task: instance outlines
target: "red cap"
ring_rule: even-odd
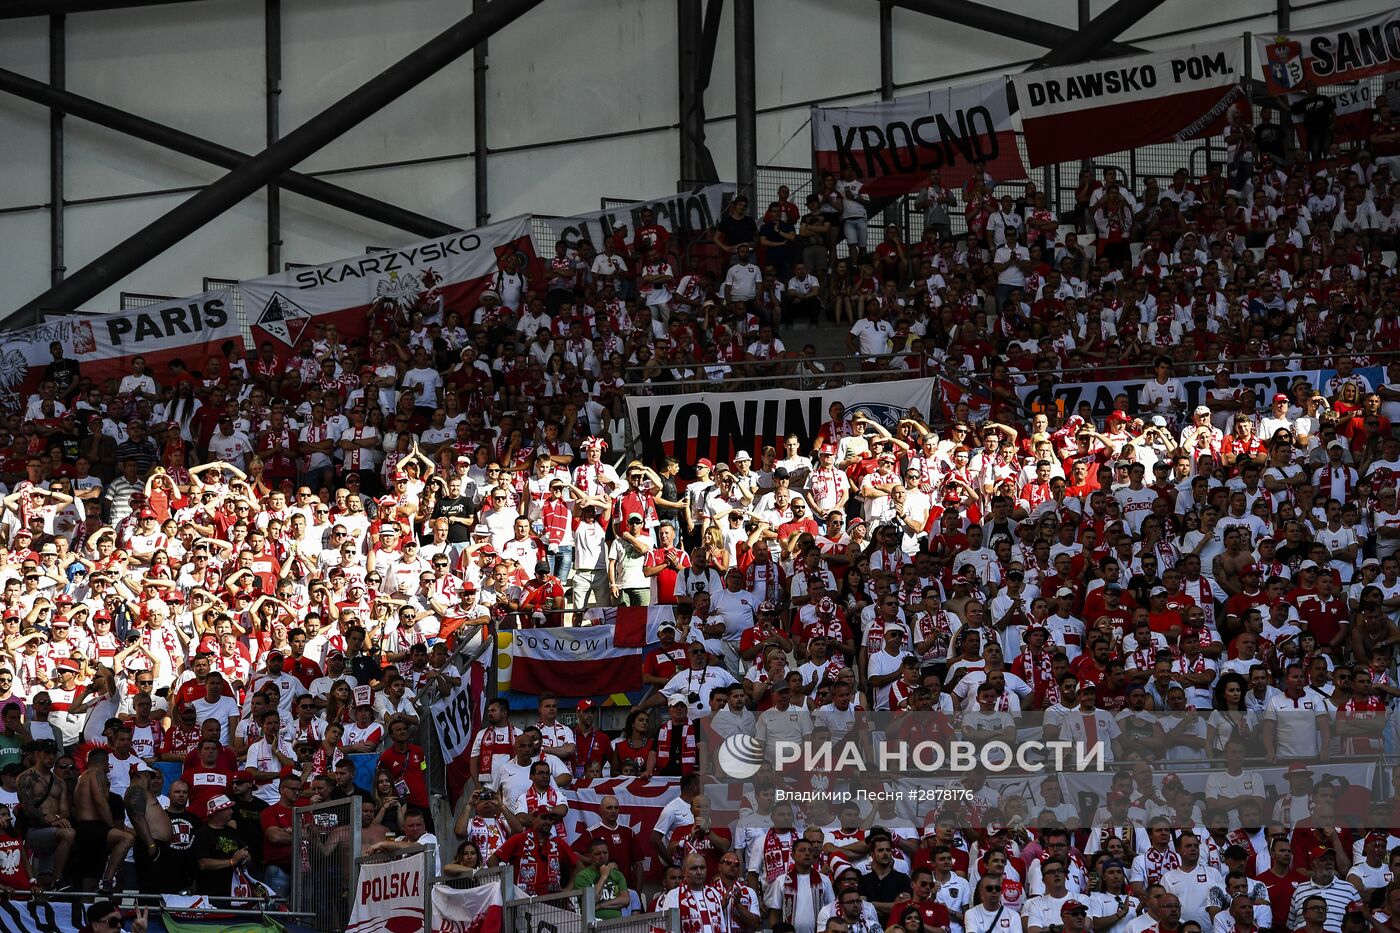
[[[1060,911],[1062,915],[1069,913],[1075,910],[1087,910],[1087,906],[1083,903],[1077,900],[1072,899],[1065,902],[1061,907]]]
[[[829,454],[834,455],[836,452],[835,445],[828,443],[821,445],[819,452],[822,454]]]
[[[244,781],[249,782],[254,782],[256,780],[250,771],[246,770],[238,770],[232,777],[232,782],[240,782]]]
[[[591,699],[585,698],[578,701],[576,709],[579,711],[588,710],[596,708],[594,703]]]
[[[155,518],[157,517],[153,511],[149,509],[143,509],[138,513],[138,518],[143,520],[149,518]]]
[[[713,469],[714,463],[707,458],[701,458],[695,464],[697,468],[702,467],[706,469]]]
[[[1335,854],[1331,846],[1315,845],[1308,849],[1307,854],[1309,861],[1314,861],[1324,857],[1331,856],[1335,858]]]

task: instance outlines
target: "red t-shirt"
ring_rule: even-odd
[[[290,843],[286,845],[275,845],[266,839],[266,830],[270,827],[276,827],[291,832],[293,824],[292,810],[279,802],[264,809],[260,816],[261,826],[264,832],[263,849],[263,858],[265,863],[285,868],[290,866],[292,849]]]
[[[206,812],[206,806],[209,800],[220,795],[230,796],[233,771],[229,769],[196,767],[186,769],[180,778],[189,786],[190,794],[189,810],[202,819]]]
[[[430,804],[426,781],[426,760],[422,747],[409,743],[402,753],[392,746],[382,752],[379,759],[379,767],[387,771],[395,782],[401,781],[406,785],[408,802],[417,807],[427,808]]]
[[[609,829],[601,825],[582,832],[575,846],[575,851],[579,854],[586,854],[595,840],[602,839],[608,844],[610,858],[626,874],[631,867],[647,855],[643,850],[634,831],[620,823],[616,829]]]

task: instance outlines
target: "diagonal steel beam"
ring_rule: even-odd
[[[1118,45],[1113,40],[1162,5],[1166,0],[1119,0],[1095,17],[1081,30],[1075,31],[1072,37],[1063,43],[1056,43],[1049,52],[1038,61],[1035,67],[1052,67],[1073,64],[1097,57],[1110,57],[1118,53],[1111,51],[1111,47]]]
[[[230,170],[250,161],[250,155],[55,87],[8,70],[0,69],[0,90],[61,112]],[[441,237],[459,228],[300,173],[286,172],[276,178],[276,183],[283,188],[384,224],[428,238]]]
[[[889,0],[894,6],[1019,41],[1053,50],[1070,42],[1079,34],[1078,30],[1049,23],[1023,15],[1009,12],[969,0]],[[1105,56],[1120,56],[1142,51],[1141,48],[1116,42],[1100,43]]]
[[[100,256],[65,281],[27,303],[19,312],[33,314],[42,309],[70,310],[82,304],[195,231],[371,115],[391,103],[542,2],[538,0],[492,0],[485,8],[464,18],[257,155]]]
[[[6,19],[36,16],[48,16],[137,7],[189,2],[194,0],[0,0],[0,19]]]

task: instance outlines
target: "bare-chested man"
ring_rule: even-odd
[[[78,780],[73,803],[74,827],[76,834],[78,872],[85,890],[93,890],[89,886],[97,880],[99,892],[109,892],[115,889],[115,878],[135,838],[130,831],[117,826],[113,813],[111,789],[107,769],[109,754],[105,748],[97,748],[90,751],[86,768]]]
[[[1248,534],[1236,528],[1228,528],[1223,536],[1224,550],[1214,558],[1214,579],[1224,589],[1227,596],[1232,596],[1244,590],[1244,582],[1241,578],[1243,569],[1254,562],[1254,555],[1250,547]]]
[[[40,873],[39,881],[48,876],[51,886],[60,887],[75,837],[75,832],[69,820],[69,803],[66,783],[53,771],[59,748],[54,740],[45,738],[30,741],[23,750],[33,755],[34,765],[19,775],[17,782],[18,804],[24,815],[28,828],[26,838],[31,849],[40,859],[51,858],[49,870]]]
[[[143,771],[134,775],[124,797],[127,815],[136,835],[134,858],[141,891],[161,890],[157,877],[161,873],[161,859],[172,840],[172,825],[170,816],[158,798],[164,782],[164,775],[157,771]]]

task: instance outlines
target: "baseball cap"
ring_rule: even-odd
[[[1307,855],[1310,861],[1314,861],[1323,858],[1328,857],[1335,858],[1335,854],[1331,846],[1315,845],[1308,849]]]
[[[1167,595],[1167,590],[1161,586],[1155,586],[1150,592],[1150,596]]]
[[[587,710],[597,708],[592,699],[585,698],[578,701],[576,708],[579,711]]]
[[[668,706],[674,706],[676,705],[687,706],[688,702],[685,696],[681,694],[673,694],[667,699]]]
[[[1055,596],[1065,596],[1072,597],[1075,595],[1074,590],[1068,587],[1060,587],[1056,592]]]
[[[212,816],[214,814],[223,810],[233,809],[234,803],[230,798],[223,794],[219,794],[209,799],[205,808],[206,815]]]
[[[695,463],[696,468],[713,469],[714,465],[712,461],[706,458],[702,458]]]
[[[1195,408],[1193,413],[1197,415],[1208,415],[1212,413],[1209,407],[1204,405],[1200,405]]]
[[[1088,690],[1097,692],[1098,688],[1098,684],[1095,682],[1082,680],[1077,683],[1076,688],[1077,691],[1082,692]]]
[[[1062,915],[1072,913],[1078,910],[1082,910],[1087,912],[1087,908],[1085,904],[1077,900],[1072,899],[1065,902],[1061,907],[1060,911]]]
[[[819,449],[819,454],[828,454],[835,455],[836,449],[834,445],[828,443],[822,445]]]
[[[1283,393],[1276,393],[1272,398],[1273,403],[1284,402],[1289,402],[1289,396]]]

